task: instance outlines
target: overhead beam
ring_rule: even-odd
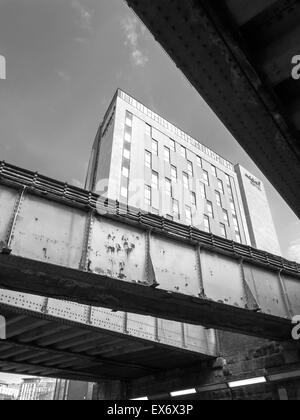
[[[259,64],[250,59],[245,43],[241,42],[239,32],[234,30],[223,3],[216,0],[163,0],[126,0],[145,24],[190,82],[211,107],[241,145],[298,216],[300,216],[300,158],[299,135],[292,119],[286,118],[283,105],[275,97],[275,93],[260,74]],[[238,23],[245,23],[240,19],[251,19],[255,14],[260,12],[261,7],[253,8],[252,1],[244,1],[237,10]],[[294,37],[294,44],[297,45],[298,38]],[[232,7],[238,2],[230,1]],[[268,1],[267,5],[272,5],[273,1]]]
[[[126,311],[139,314],[159,317],[176,321],[243,334],[281,341],[289,340],[291,336],[291,324],[289,320],[216,302],[208,299],[186,295],[139,285],[95,274],[13,256],[0,255],[0,288],[57,299],[61,299],[98,307],[103,307],[118,311]]]

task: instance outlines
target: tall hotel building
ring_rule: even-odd
[[[239,165],[235,166],[176,127],[122,91],[118,90],[106,114],[97,134],[91,156],[86,183],[86,188],[144,211],[156,214],[181,223],[194,226],[200,229],[233,241],[253,246],[275,254],[280,255],[280,248],[263,183]]]

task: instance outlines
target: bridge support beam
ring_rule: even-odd
[[[169,320],[203,326],[207,328],[218,329],[272,340],[283,341],[291,339],[292,324],[290,320],[241,308],[207,299],[172,292],[168,290],[156,289],[131,283],[100,275],[13,256],[0,255],[0,287],[6,289],[34,295],[46,296],[50,298],[66,300],[92,306],[108,308],[116,311],[129,312],[158,317]]]

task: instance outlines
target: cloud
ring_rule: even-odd
[[[93,28],[92,24],[93,12],[88,10],[86,7],[84,7],[80,0],[72,0],[71,4],[73,9],[74,9],[77,14],[79,18],[78,22],[82,28],[90,32],[91,32]]]
[[[60,70],[56,71],[57,74],[62,80],[67,82],[71,80],[71,78],[69,74],[64,71]]]
[[[294,261],[300,263],[300,239],[299,239],[292,242],[288,250],[288,256],[289,260]]]
[[[145,28],[139,23],[138,19],[134,17],[129,16],[122,20],[122,26],[125,33],[126,38],[125,45],[130,49],[131,53],[131,57],[133,64],[140,67],[144,67],[148,63],[149,59],[140,47],[140,38],[144,36],[145,32]]]

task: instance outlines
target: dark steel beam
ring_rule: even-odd
[[[300,158],[299,133],[294,117],[289,117],[289,112],[279,100],[256,59],[252,59],[247,48],[247,40],[242,39],[239,32],[234,30],[229,15],[229,9],[224,8],[225,3],[218,0],[152,0],[126,0],[145,24],[191,83],[216,113],[229,130],[298,216],[300,216]],[[227,6],[233,8],[238,25],[244,24],[255,17],[259,13],[272,6],[275,1],[227,1]],[[297,29],[288,42],[294,46],[290,51],[294,51],[298,43]],[[278,36],[277,43],[283,45],[287,42]],[[276,44],[272,54],[276,54],[278,48]],[[259,44],[263,46],[264,39],[261,39]]]
[[[109,366],[113,368],[123,368],[139,370],[147,372],[154,372],[159,370],[155,369],[128,362],[120,362],[99,356],[95,357],[90,356],[80,353],[69,351],[65,351],[59,350],[53,347],[45,347],[34,344],[25,344],[16,340],[8,340],[7,344],[12,346],[16,349],[20,349],[27,352],[31,352],[31,357],[28,356],[27,360],[41,356],[33,356],[33,352],[45,353],[45,357],[47,354],[48,360],[52,357],[63,357],[70,360],[70,359],[95,365],[102,365]],[[3,354],[1,358],[4,358]]]
[[[92,306],[109,308],[117,311],[128,312],[158,317],[176,321],[205,326],[211,328],[276,340],[289,340],[291,336],[291,325],[289,320],[244,309],[202,298],[197,298],[164,290],[156,289],[114,279],[103,276],[13,256],[0,255],[0,288],[53,298],[72,301]]]

